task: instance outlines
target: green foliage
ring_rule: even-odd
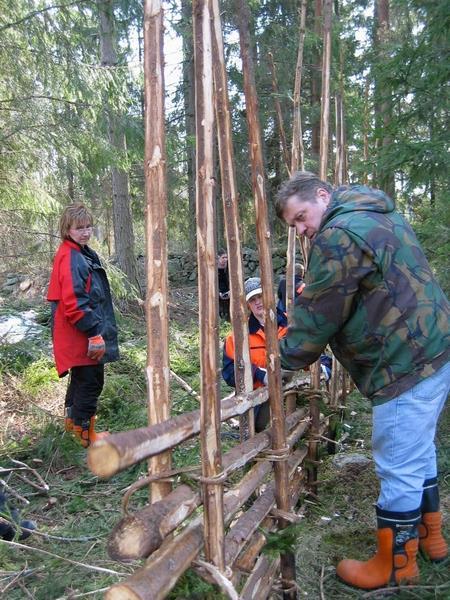
[[[288,526],[285,528],[274,533],[269,532],[262,530],[262,533],[266,536],[267,541],[263,548],[263,553],[273,556],[281,554],[294,552],[295,549],[298,543],[299,535],[301,529],[298,525],[294,524]]]
[[[415,209],[414,228],[423,247],[429,261],[436,274],[438,280],[446,295],[450,297],[450,272],[448,266],[448,258],[450,254],[450,212],[448,209],[448,203],[447,190],[443,190],[436,196],[434,204],[428,203],[422,203],[417,205]]]
[[[53,384],[59,380],[53,361],[49,358],[42,357],[29,364],[24,370],[22,376],[22,390],[34,397],[43,391],[50,389]]]
[[[29,365],[41,355],[42,350],[41,345],[37,342],[28,340],[24,340],[14,344],[1,345],[0,354],[0,373],[6,373],[19,374],[26,370]]]

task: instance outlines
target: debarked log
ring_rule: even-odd
[[[142,460],[158,454],[181,443],[200,432],[200,409],[171,418],[155,425],[110,435],[106,438],[98,441],[89,447],[87,458],[88,467],[96,475],[103,478],[107,478]],[[268,399],[267,388],[260,388],[250,393],[239,395],[232,394],[221,401],[221,421],[226,421],[232,417],[246,413],[250,408],[260,405]]]
[[[266,535],[260,530],[262,529],[268,532],[276,530],[276,522],[270,515],[261,522],[259,530],[246,540],[246,546],[239,556],[234,562],[233,566],[233,570],[237,570],[246,573],[251,573],[255,563],[260,553],[266,542]],[[292,510],[296,505],[301,494],[305,491],[303,483],[306,475],[305,470],[297,468],[290,479],[290,503]],[[230,545],[230,551],[225,555],[232,559],[232,549]]]
[[[258,560],[254,570],[248,579],[241,593],[240,598],[242,600],[253,600],[257,598],[259,600],[265,600],[269,595],[272,589],[274,579],[278,571],[280,561],[280,557],[272,558],[265,555],[261,555]]]
[[[105,600],[163,600],[175,584],[177,580],[188,567],[200,551],[203,545],[203,514],[196,517],[176,538],[167,538],[160,548],[156,551],[142,568],[138,570],[128,579],[111,587],[105,594]],[[224,495],[224,515],[225,523],[229,522],[238,509],[245,503],[253,492],[265,480],[272,470],[271,464],[268,460],[257,463],[243,478],[240,482]],[[303,453],[298,451],[290,457],[288,462],[290,471],[295,471]]]
[[[252,536],[275,505],[275,485],[272,481],[247,511],[240,516],[230,529],[225,538],[225,561],[227,565],[232,565],[247,542]],[[299,465],[303,461],[307,453],[307,448],[298,449],[295,454],[298,458]],[[291,487],[291,494],[296,492]]]
[[[109,537],[108,546],[108,554],[115,560],[129,560],[139,558],[146,558],[160,546],[166,536],[183,522],[201,503],[200,494],[186,485],[181,485],[162,500],[137,511],[132,515],[128,515],[116,524]],[[223,456],[222,466],[224,470],[229,471],[234,470],[243,466],[262,451],[271,446],[270,429],[262,432],[246,441],[235,446]],[[286,421],[287,428],[295,439],[299,439],[309,426],[309,421],[302,421],[306,413],[306,409],[300,409],[288,417]]]
[[[109,537],[107,548],[109,556],[115,560],[124,561],[148,556],[161,545],[167,535],[172,531],[201,504],[200,494],[194,491],[187,485],[181,485],[176,488],[163,499],[145,507],[132,515],[128,515],[119,521],[113,529]]]

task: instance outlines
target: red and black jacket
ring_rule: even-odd
[[[64,376],[70,368],[75,366],[92,365],[114,361],[119,358],[117,336],[117,329],[113,309],[110,289],[105,270],[101,265],[98,255],[87,246],[81,246],[71,240],[66,239],[61,244],[55,256],[47,297],[52,304],[52,333],[54,354],[57,371],[60,377]],[[87,358],[88,338],[96,335],[102,335],[105,342],[106,353],[100,362]]]
[[[264,379],[267,361],[265,332],[263,327],[251,312],[249,319],[249,335],[250,357],[252,368],[253,383],[255,389],[264,385],[263,380]],[[235,355],[234,337],[232,332],[225,339],[223,354],[223,363],[222,374],[224,379],[229,386],[235,387],[234,359]],[[287,331],[287,319],[285,313],[277,309],[278,339],[280,339],[286,335]]]

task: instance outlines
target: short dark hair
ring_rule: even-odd
[[[319,188],[323,188],[330,193],[334,190],[330,184],[322,180],[314,173],[306,171],[298,171],[293,174],[291,178],[283,183],[278,191],[275,202],[276,213],[279,218],[283,218],[284,209],[290,197],[297,196],[302,201],[315,202],[316,193]]]
[[[228,254],[226,249],[222,248],[221,247],[218,251],[217,255],[220,256],[226,255]]]

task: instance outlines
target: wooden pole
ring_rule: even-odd
[[[148,395],[148,416],[150,426],[169,419],[170,414],[168,327],[167,293],[168,287],[167,258],[167,205],[164,112],[164,66],[163,43],[163,13],[160,0],[145,0],[144,7],[144,82],[145,104],[145,159],[146,205],[147,275],[146,311],[147,323],[147,364],[146,371]],[[151,459],[148,470],[153,474],[171,469],[171,453],[167,452]],[[156,482],[151,485],[151,501],[156,502],[171,491],[171,484],[167,482]]]
[[[109,477],[140,461],[160,453],[186,440],[200,432],[200,411],[196,410],[189,413],[184,413],[156,425],[114,434],[96,442],[88,448],[87,465],[95,475],[104,478]],[[237,415],[242,415],[250,409],[263,403],[268,399],[268,388],[259,388],[251,393],[239,396],[231,395],[221,401],[220,420],[225,421]]]
[[[322,69],[322,86],[321,109],[320,144],[319,169],[319,178],[325,181],[327,177],[328,151],[329,143],[329,126],[330,104],[330,83],[331,61],[331,34],[332,8],[332,0],[324,0],[323,7],[323,46]]]
[[[322,71],[322,86],[321,109],[319,165],[319,178],[326,182],[327,176],[329,133],[330,91],[331,44],[332,0],[324,0],[323,7],[323,48]],[[317,434],[319,427],[319,418],[320,412],[317,398],[311,395],[310,406],[312,424],[311,428],[312,438],[310,442],[309,453],[309,458],[312,465],[317,461],[318,441],[313,437]],[[311,366],[311,387],[318,390],[320,387],[320,361],[318,361]],[[312,466],[309,472],[311,481],[317,481],[317,470],[315,466]],[[315,492],[316,488],[314,483],[313,490]]]
[[[336,153],[334,184],[340,186],[346,182],[347,178],[346,143],[344,109],[344,94],[343,73],[344,57],[342,44],[340,48],[339,91],[335,97],[336,146]],[[329,423],[329,437],[335,441],[338,434],[338,424],[340,420],[340,411],[338,407],[342,404],[344,381],[344,371],[342,366],[333,354],[332,365],[332,370],[330,384],[330,408],[335,412],[330,416]],[[336,450],[336,444],[329,444],[329,452],[333,454]]]
[[[291,175],[289,164],[289,155],[287,146],[287,142],[281,106],[279,99],[279,93],[277,76],[272,52],[268,53],[270,72],[271,70],[273,97],[277,119],[279,132],[281,145],[281,150],[287,172]]]
[[[278,327],[274,302],[272,260],[270,239],[271,235],[269,226],[265,188],[265,176],[262,152],[262,138],[259,125],[258,108],[253,61],[250,49],[249,20],[249,8],[245,0],[237,0],[237,13],[244,81],[244,89],[249,135],[249,142],[252,173],[252,183],[255,206],[257,241],[258,241],[265,317],[264,326],[266,340],[268,383],[273,435],[273,450],[280,453],[285,452],[286,446],[285,421],[284,409],[281,392],[280,362],[277,332]],[[284,511],[289,511],[287,460],[282,460],[274,463],[277,507]],[[281,558],[281,571],[286,587],[292,588],[290,583],[295,579],[295,557],[293,553],[285,553]],[[289,591],[284,594],[285,598],[296,598],[296,592]],[[279,520],[280,529],[286,527],[288,523],[283,519]]]
[[[300,168],[300,170],[304,170],[304,151],[302,135],[301,108],[300,109],[302,75],[303,65],[303,58],[304,42],[306,29],[305,25],[306,21],[306,14],[307,0],[301,0],[300,11],[299,43],[295,75],[293,102],[293,121],[292,140],[291,163],[290,171],[291,175]]]
[[[223,491],[222,484],[212,482],[222,471],[220,432],[220,403],[218,383],[218,306],[214,188],[213,126],[214,122],[212,50],[210,19],[211,15],[208,0],[193,0],[195,82],[196,100],[196,202],[200,345],[201,407],[201,448],[202,472],[205,479],[204,488],[204,505],[205,553],[206,559],[224,571],[224,546]]]
[[[244,286],[244,275],[240,234],[240,222],[238,206],[238,196],[234,162],[231,121],[220,12],[218,0],[212,0],[212,45],[214,72],[214,95],[217,120],[219,156],[221,173],[222,195],[229,265],[231,300],[231,317],[233,329],[235,352],[235,388],[237,394],[249,392],[253,389],[253,381],[250,358],[248,325]],[[244,439],[246,432],[254,436],[254,414],[252,409],[248,414],[242,417],[240,421],[241,439]]]
[[[300,11],[299,43],[298,50],[295,77],[293,100],[293,116],[291,157],[290,174],[295,173],[299,169],[304,170],[304,151],[302,131],[301,110],[301,88],[303,64],[303,59],[304,43],[306,28],[306,16],[307,0],[301,0]],[[295,276],[295,241],[296,235],[295,228],[290,227],[288,231],[288,244],[286,276],[289,286],[286,290],[286,310],[289,318],[291,308],[293,304],[295,296],[294,284]],[[309,246],[308,239],[303,236],[299,239],[305,270],[307,265]]]

